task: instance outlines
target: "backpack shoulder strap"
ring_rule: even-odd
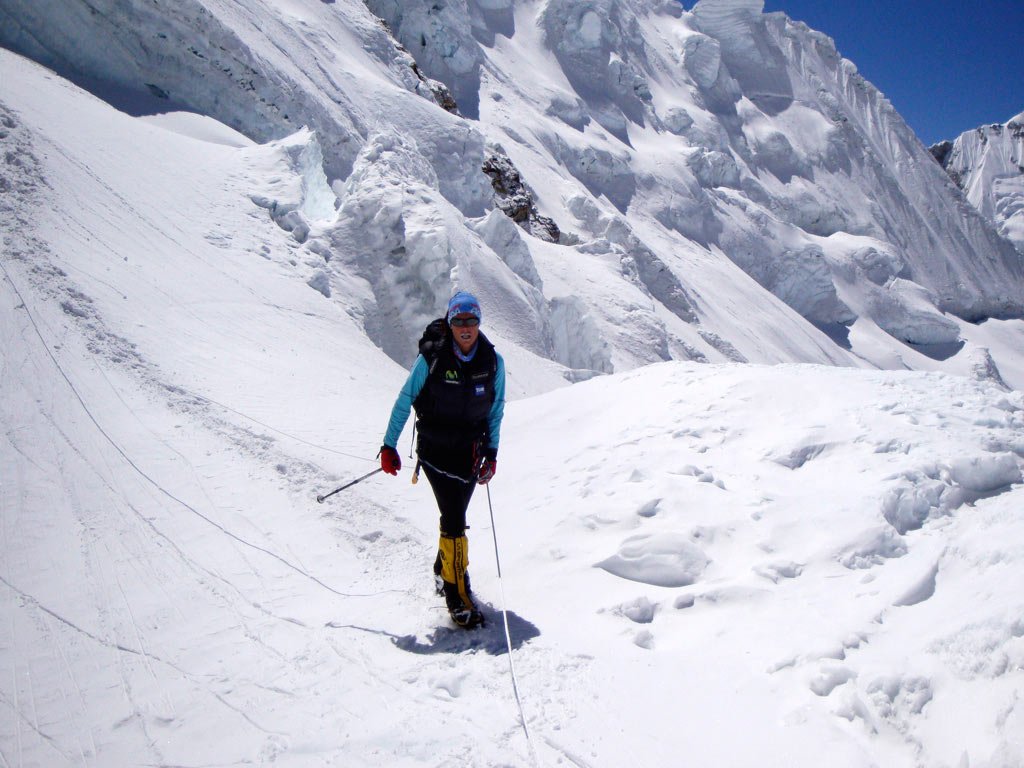
[[[492,375],[497,374],[497,352],[488,338],[481,332],[479,339],[479,348],[489,355],[490,359],[490,367]]]

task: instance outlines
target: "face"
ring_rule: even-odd
[[[455,342],[463,354],[467,354],[473,347],[476,343],[479,335],[479,325],[477,319],[474,315],[467,313],[462,313],[452,318],[451,328]],[[476,322],[474,325],[458,325],[461,321]]]

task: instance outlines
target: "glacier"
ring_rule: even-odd
[[[0,41],[101,94],[145,112],[185,109],[214,118],[256,141],[281,140],[306,128],[315,140],[339,213],[316,226],[297,222],[296,200],[262,199],[273,216],[290,215],[309,252],[332,254],[315,281],[322,294],[357,277],[373,289],[360,308],[370,336],[399,362],[410,362],[397,345],[426,321],[456,275],[466,287],[514,301],[520,310],[498,326],[534,353],[572,370],[618,371],[661,359],[827,362],[831,364],[929,366],[917,353],[942,345],[967,347],[959,367],[974,353],[969,326],[987,320],[1016,320],[1024,309],[1022,257],[957,190],[888,102],[823,35],[748,0],[703,0],[687,12],[675,3],[632,0],[521,2],[458,0],[425,6],[395,2],[275,3],[187,2],[170,7],[148,0],[119,3],[12,2],[1,11]],[[561,296],[539,263],[595,257],[619,276],[619,292],[636,295],[637,332],[592,330],[594,354],[575,359],[556,340],[568,305],[575,323],[605,313],[588,298]],[[482,166],[504,157],[520,176],[537,212],[559,232],[559,249],[551,249],[521,226],[521,245],[480,238],[478,220],[498,205]],[[876,327],[892,340],[885,356],[855,347],[855,325]],[[752,302],[766,314],[753,332],[724,307]],[[394,341],[370,318],[400,306]],[[432,84],[442,83],[454,98],[453,112],[439,107]],[[379,150],[384,136],[399,136],[404,149]],[[395,188],[391,204],[380,198],[381,182]],[[389,260],[388,276],[376,273],[381,258]],[[374,165],[370,190],[359,180]],[[421,187],[414,200],[397,190]]]
[[[1020,318],[1020,258],[1005,234],[932,158],[880,93],[820,34],[750,1],[706,2],[444,0],[428,3],[261,0],[2,0],[0,25],[0,765],[589,766],[647,765],[1024,767],[1024,517],[1024,322]],[[478,292],[488,333],[507,360],[509,398],[496,478],[470,506],[473,582],[492,624],[469,636],[449,626],[431,583],[438,520],[427,484],[375,475],[318,505],[316,496],[368,473],[420,332],[456,286]]]

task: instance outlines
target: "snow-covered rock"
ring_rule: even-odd
[[[972,204],[987,218],[994,223],[1001,234],[1015,244],[1019,252],[1024,253],[1024,111],[1004,124],[994,124],[980,127],[962,134],[952,142],[943,142],[930,148],[932,153]]]

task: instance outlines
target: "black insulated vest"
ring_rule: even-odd
[[[413,404],[417,417],[417,429],[422,440],[439,447],[463,447],[489,434],[488,419],[495,397],[495,379],[497,368],[497,357],[493,346],[481,332],[478,340],[476,353],[471,361],[465,362],[456,356],[450,340],[440,349],[432,361],[428,359],[429,370],[426,382]]]

